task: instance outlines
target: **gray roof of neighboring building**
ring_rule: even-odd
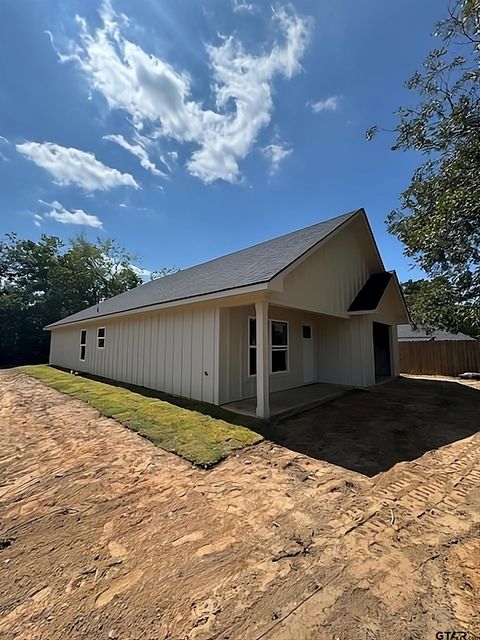
[[[54,328],[62,325],[105,316],[164,303],[180,301],[195,297],[263,283],[267,283],[356,214],[365,210],[359,209],[311,226],[224,256],[146,283],[120,294],[49,325],[45,328]]]
[[[473,338],[463,333],[456,333],[456,334],[441,330],[434,330],[428,331],[425,329],[415,329],[410,325],[406,324],[397,326],[398,335],[398,339],[400,342],[413,341],[449,341],[476,340]]]

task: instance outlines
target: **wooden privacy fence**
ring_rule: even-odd
[[[465,372],[480,372],[480,341],[455,341],[433,341],[405,342],[399,342],[399,361],[401,373],[456,376]]]

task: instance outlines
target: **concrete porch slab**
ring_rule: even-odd
[[[334,399],[342,395],[353,387],[328,383],[314,383],[312,384],[281,391],[270,393],[270,406],[271,418],[287,417],[317,406]],[[256,396],[222,405],[223,408],[234,413],[255,417],[256,415]]]

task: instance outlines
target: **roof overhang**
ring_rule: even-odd
[[[410,323],[410,316],[404,295],[397,275],[395,271],[384,271],[369,275],[369,277],[352,302],[348,310],[348,315],[359,315],[374,314],[378,312],[379,306],[387,288],[391,282],[394,284],[406,317]]]
[[[106,314],[104,313],[87,318],[82,318],[66,322],[62,320],[45,326],[43,330],[49,331],[75,325],[97,323],[102,320],[111,318],[124,317],[154,311],[161,310],[193,304],[206,303],[225,298],[236,298],[240,301],[241,297],[252,294],[261,294],[266,292],[270,289],[269,282],[266,282],[253,285],[215,292],[208,294],[190,297],[156,304],[152,304],[134,308],[123,311],[117,311]]]

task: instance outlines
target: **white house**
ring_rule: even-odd
[[[364,210],[361,209],[147,283],[45,327],[51,331],[50,364],[218,405],[254,398],[257,417],[270,418],[270,398],[272,393],[321,382],[366,388],[383,377],[398,375],[397,325],[409,322],[408,314],[396,275],[385,270]]]

